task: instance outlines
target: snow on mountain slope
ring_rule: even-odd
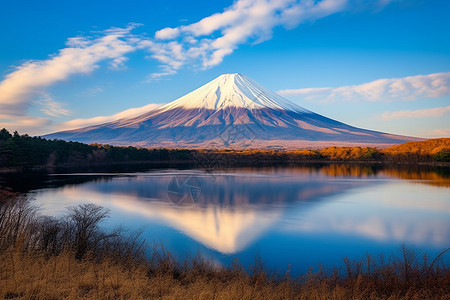
[[[335,145],[352,145],[387,146],[417,139],[409,137],[394,135],[357,128],[312,112],[263,87],[245,75],[235,73],[222,75],[190,93],[172,102],[134,118],[120,120],[70,131],[65,131],[51,134],[44,137],[86,142],[107,143],[117,145],[130,145],[150,147],[226,148],[292,148],[317,147]]]
[[[265,88],[243,74],[234,73],[236,74],[225,74],[220,76],[192,92],[164,106],[161,110],[168,110],[176,108],[192,109],[197,108],[216,110],[215,111],[229,107],[233,107],[249,109],[254,109],[269,108],[279,110],[289,110],[299,112],[307,112],[309,111],[291,102],[277,94]]]

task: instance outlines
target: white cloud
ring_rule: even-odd
[[[76,74],[87,74],[98,68],[101,61],[108,61],[111,69],[121,69],[127,59],[125,55],[137,49],[137,42],[141,41],[129,33],[139,24],[131,24],[126,28],[112,28],[98,33],[96,38],[80,37],[73,37],[68,39],[66,43],[67,47],[45,60],[30,60],[17,67],[0,82],[0,128],[4,127],[10,130],[16,130],[30,134],[42,134],[42,132],[51,128],[52,121],[48,118],[29,116],[28,109],[33,104],[39,106],[40,111],[49,116],[54,117],[69,115],[70,111],[64,108],[63,104],[57,101],[48,94],[45,89]]]
[[[127,38],[131,38],[130,31],[137,25],[133,24],[126,28],[114,28],[104,31],[101,36],[93,39],[89,39],[85,37],[79,37],[69,38],[67,42],[67,48],[62,49],[56,54],[46,60],[36,61],[29,61],[16,68],[15,70],[6,76],[4,80],[0,83],[0,110],[4,113],[15,116],[20,116],[26,114],[27,109],[33,101],[33,97],[40,93],[46,88],[56,83],[66,80],[72,75],[89,73],[98,67],[98,63],[102,61],[109,61],[110,67],[116,69],[121,67],[126,60],[125,54],[134,51],[136,47]],[[56,103],[53,99],[52,103],[53,108],[44,108],[50,115],[55,113]]]
[[[172,39],[177,38],[180,32],[179,29],[175,28],[165,28],[155,33],[155,38],[163,40]]]
[[[294,28],[302,23],[313,21],[361,5],[360,1],[351,0],[239,0],[223,11],[204,18],[197,22],[173,28],[169,27],[156,31],[154,41],[145,41],[141,43],[141,47],[148,49],[152,57],[160,62],[162,71],[150,75],[149,80],[158,79],[164,76],[175,74],[181,67],[187,64],[192,65],[197,68],[205,69],[213,67],[221,63],[226,56],[231,54],[240,45],[246,43],[259,43],[272,38],[273,28],[283,26],[289,29]],[[378,0],[364,5],[376,8],[386,5],[390,1],[384,0]]]
[[[332,87],[299,89],[289,89],[278,91],[279,94],[285,96],[298,96],[300,99],[308,101],[330,102],[347,101],[393,101],[400,100],[405,101],[423,98],[436,98],[450,95],[450,72],[446,73],[437,73],[426,75],[420,75],[401,78],[381,79],[359,85],[346,86],[334,88]]]
[[[448,107],[441,107],[428,109],[414,110],[410,110],[391,112],[386,112],[382,114],[382,118],[386,120],[398,119],[405,118],[415,118],[436,117],[440,117],[446,114],[450,113],[450,106],[446,106]]]
[[[125,118],[132,118],[151,111],[161,106],[163,104],[149,104],[144,106],[136,108],[131,108],[115,114],[110,116],[100,116],[91,118],[81,119],[76,119],[65,122],[54,126],[54,130],[58,131],[75,129],[114,121]]]

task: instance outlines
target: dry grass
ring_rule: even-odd
[[[384,262],[382,258],[374,259],[371,255],[362,261],[345,260],[345,270],[311,272],[296,278],[290,277],[288,272],[283,276],[276,276],[266,271],[258,260],[248,272],[237,262],[228,268],[221,268],[199,257],[182,262],[175,260],[172,255],[161,247],[145,249],[135,236],[126,236],[102,232],[94,223],[91,239],[81,242],[87,251],[80,253],[80,237],[73,239],[66,233],[68,225],[61,220],[52,220],[54,226],[42,226],[42,222],[47,225],[49,220],[39,218],[26,201],[7,204],[3,201],[0,218],[12,210],[15,214],[9,214],[9,221],[1,224],[0,231],[12,224],[21,230],[9,230],[0,243],[0,299],[273,299],[450,299],[450,271],[443,258],[449,254],[445,251],[435,259],[421,258],[414,252],[403,246],[401,255]],[[41,239],[49,229],[63,240],[49,248],[49,239]],[[90,207],[97,212],[97,216],[104,216],[98,207]],[[80,228],[74,227],[67,231],[75,232]],[[81,210],[74,208],[78,217]],[[25,219],[23,212],[29,212]],[[13,216],[21,216],[19,221]]]
[[[380,268],[372,273],[365,272],[351,277],[321,274],[308,274],[300,278],[286,278],[277,279],[269,276],[263,271],[249,274],[238,267],[220,270],[205,262],[184,267],[165,261],[156,266],[148,263],[126,264],[107,258],[100,261],[88,257],[76,261],[74,252],[68,251],[48,258],[35,253],[25,253],[12,248],[0,254],[0,297],[6,299],[18,298],[23,299],[449,299],[450,293],[449,289],[450,281],[448,270],[433,271],[427,274],[423,274],[424,269],[411,269],[410,279],[405,278],[404,274],[396,272],[394,264]]]

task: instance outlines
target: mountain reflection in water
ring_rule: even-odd
[[[59,215],[64,213],[66,207],[89,202],[111,209],[111,217],[106,226],[122,225],[126,228],[139,228],[145,225],[144,238],[159,241],[179,255],[194,255],[198,251],[218,259],[223,255],[248,256],[260,255],[271,264],[285,266],[296,261],[294,253],[306,255],[310,264],[324,255],[340,259],[349,253],[364,254],[370,252],[393,249],[404,243],[429,251],[438,251],[450,244],[450,208],[448,177],[431,171],[424,171],[414,174],[406,170],[366,169],[353,166],[328,165],[320,167],[314,167],[225,170],[214,172],[195,170],[170,170],[141,173],[55,175],[50,177],[60,183],[66,178],[70,184],[38,189],[31,192],[44,214]],[[74,183],[74,178],[84,177],[87,181]],[[274,248],[283,255],[272,258]]]

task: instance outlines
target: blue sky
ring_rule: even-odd
[[[166,1],[133,0],[127,1],[40,1],[16,0],[2,3],[0,13],[2,40],[0,44],[0,127],[35,135],[84,126],[138,114],[152,108],[159,103],[167,103],[199,87],[223,73],[242,73],[300,105],[321,114],[355,126],[392,133],[426,137],[450,137],[450,2],[446,0],[427,1],[423,0],[304,0]]]

